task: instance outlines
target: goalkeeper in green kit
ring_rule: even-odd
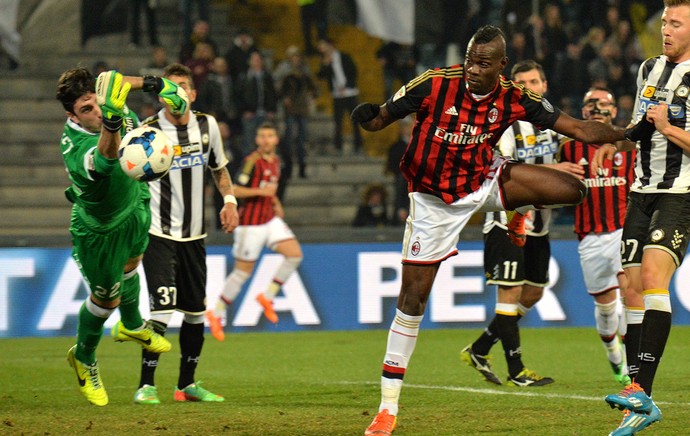
[[[146,325],[138,309],[140,288],[137,267],[148,244],[148,232],[150,224],[149,194],[147,184],[130,179],[121,169],[118,156],[121,135],[139,125],[138,117],[125,105],[128,92],[133,89],[156,92],[171,109],[183,114],[189,103],[185,91],[166,79],[155,77],[126,77],[115,71],[104,72],[96,79],[86,68],[75,68],[65,72],[59,77],[56,96],[66,111],[67,119],[60,143],[62,155],[72,184],[66,191],[67,198],[73,204],[70,228],[73,246],[72,255],[91,291],[78,313],[77,344],[68,351],[67,360],[76,373],[81,392],[92,405],[105,406],[108,402],[108,397],[100,375],[95,353],[103,332],[103,326],[112,312],[118,307],[122,318],[112,329],[111,334],[115,341],[131,341],[139,344],[147,350],[160,353],[169,351],[172,345]]]

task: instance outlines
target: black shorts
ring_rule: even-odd
[[[526,284],[544,287],[548,284],[549,278],[550,243],[548,235],[540,236],[527,236],[525,245],[522,249],[511,243],[506,231],[498,226],[494,226],[489,233],[484,235],[484,264],[486,283],[490,285],[515,286]]]
[[[673,258],[677,267],[682,263],[688,246],[688,239],[690,235],[690,194],[681,194],[659,193],[643,194],[636,192],[629,193],[625,222],[622,236],[621,253],[623,267],[637,266],[641,265],[643,250],[652,247],[667,251]]]
[[[206,307],[206,279],[207,275],[205,239],[181,242],[150,235],[150,241],[143,259],[143,263],[149,294],[149,306],[152,313],[165,313],[177,310],[181,312],[196,315],[204,314]]]

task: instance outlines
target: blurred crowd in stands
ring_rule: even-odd
[[[625,125],[629,122],[634,101],[636,71],[645,57],[637,33],[649,17],[660,11],[662,3],[648,0],[553,0],[549,1],[501,0],[445,0],[453,27],[445,41],[403,44],[384,40],[374,59],[365,65],[357,65],[352,56],[338,50],[334,42],[339,38],[328,24],[328,0],[297,0],[301,16],[302,41],[293,41],[284,54],[271,47],[260,47],[255,40],[253,30],[238,26],[228,49],[221,53],[211,31],[207,1],[185,1],[182,17],[184,39],[174,54],[159,45],[155,27],[155,10],[146,9],[151,58],[145,74],[160,74],[164,66],[172,62],[180,62],[192,69],[198,97],[192,108],[213,114],[221,123],[229,152],[236,163],[253,149],[253,128],[265,120],[279,121],[283,135],[281,154],[285,164],[285,177],[290,179],[294,160],[300,177],[307,178],[306,162],[309,118],[313,114],[318,80],[323,79],[333,98],[334,127],[332,152],[343,153],[342,122],[358,102],[357,74],[359,69],[380,66],[382,73],[382,101],[391,96],[399,87],[426,69],[446,65],[450,46],[457,48],[455,61],[461,62],[469,38],[481,24],[497,24],[506,32],[509,63],[504,76],[515,63],[527,59],[534,59],[543,66],[549,84],[548,99],[574,117],[580,117],[582,95],[591,85],[610,88],[618,99],[617,125]],[[362,138],[357,126],[353,126],[353,153],[363,154]],[[141,46],[137,19],[131,31],[131,45]],[[156,112],[154,101],[138,109],[144,117]],[[399,223],[405,216],[399,214],[400,201],[396,201],[394,217],[389,221]],[[313,57],[318,60],[319,71],[312,71],[309,61]],[[130,0],[135,13],[142,7],[139,0]],[[199,3],[197,12],[193,12],[192,3]],[[265,58],[270,52],[276,59]],[[399,154],[400,144],[393,152]]]

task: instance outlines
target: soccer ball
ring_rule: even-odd
[[[151,126],[144,126],[133,129],[122,138],[119,150],[119,159],[121,167],[125,174],[135,180],[147,182],[159,179],[167,174],[172,164],[174,156],[174,150],[172,141],[163,131]]]

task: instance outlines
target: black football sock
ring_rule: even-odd
[[[199,359],[203,345],[204,339],[204,324],[191,324],[183,321],[180,331],[180,345],[181,349],[180,366],[180,370],[177,388],[182,389],[193,383],[195,372]]]
[[[646,310],[641,330],[640,348],[639,352],[640,360],[640,368],[635,380],[645,391],[647,395],[651,396],[652,386],[658,366],[662,357],[672,324],[672,315],[670,312],[654,310]]]
[[[520,339],[518,324],[518,317],[515,315],[509,315],[497,314],[495,317],[499,335],[502,343],[510,377],[516,377],[524,368],[521,358]]]

